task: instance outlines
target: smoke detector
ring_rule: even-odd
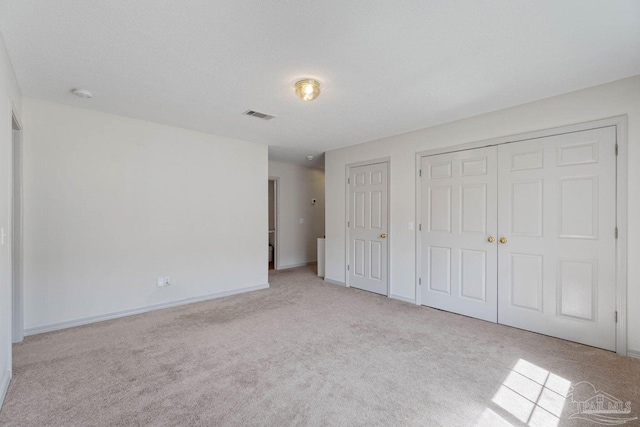
[[[309,155],[308,157],[307,155],[307,160],[309,161],[313,160],[314,156],[313,155]]]
[[[93,94],[89,90],[76,88],[71,91],[74,95],[80,98],[86,99],[90,99],[93,98]]]

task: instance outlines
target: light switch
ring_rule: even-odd
[[[304,218],[299,218],[299,224],[304,224]]]
[[[408,222],[408,230],[414,230],[414,222]]]

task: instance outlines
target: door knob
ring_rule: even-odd
[[[496,239],[492,236],[489,236],[491,237],[487,237],[489,238],[487,239],[489,243],[493,243],[495,240]]]
[[[499,239],[500,243],[504,244],[507,243],[507,239],[504,237],[502,237]]]
[[[386,234],[384,233],[383,233],[379,236],[382,238],[386,238]]]

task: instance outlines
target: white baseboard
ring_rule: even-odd
[[[389,298],[412,304],[415,305],[415,299],[411,298],[409,298],[394,294],[390,294],[389,297]]]
[[[1,409],[10,383],[11,377],[11,372],[8,370],[3,372],[1,377],[0,380],[0,409]]]
[[[634,350],[628,349],[627,352],[627,356],[633,357],[636,358],[640,358],[640,351],[638,350]]]
[[[195,297],[186,298],[179,300],[156,304],[138,308],[109,313],[46,325],[39,326],[25,329],[24,335],[27,336],[79,326],[112,319],[129,316],[172,307],[224,297],[247,292],[269,288],[269,284],[261,284],[232,290],[219,292]]]
[[[291,265],[278,266],[277,268],[278,270],[282,270],[300,267],[315,264],[317,264],[317,261],[313,260],[315,261],[311,261],[302,263],[290,264]]]
[[[325,277],[324,279],[324,283],[325,282],[332,284],[341,286],[346,287],[346,284],[343,282],[330,279],[329,279]]]

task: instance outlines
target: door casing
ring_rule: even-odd
[[[606,127],[615,126],[616,132],[617,155],[616,160],[616,224],[618,235],[616,242],[616,309],[617,313],[616,334],[616,353],[627,356],[627,216],[627,193],[628,189],[627,172],[627,153],[628,149],[627,132],[628,115],[624,115],[599,120],[500,137],[447,147],[418,152],[415,157],[416,203],[415,223],[416,249],[415,301],[416,305],[422,305],[420,288],[421,274],[421,236],[420,229],[421,207],[421,167],[422,157],[492,146],[582,131]]]
[[[274,238],[274,271],[279,269],[279,238],[279,230],[280,230],[278,209],[279,209],[280,178],[273,176],[269,176],[268,181],[274,181],[274,223],[275,227]]]
[[[12,312],[11,317],[11,335],[13,344],[24,340],[24,299],[23,262],[23,197],[22,193],[23,183],[23,159],[22,124],[13,107],[12,118],[11,166],[10,186],[10,224],[9,228],[10,236],[10,260],[11,290],[12,294],[11,301]]]

